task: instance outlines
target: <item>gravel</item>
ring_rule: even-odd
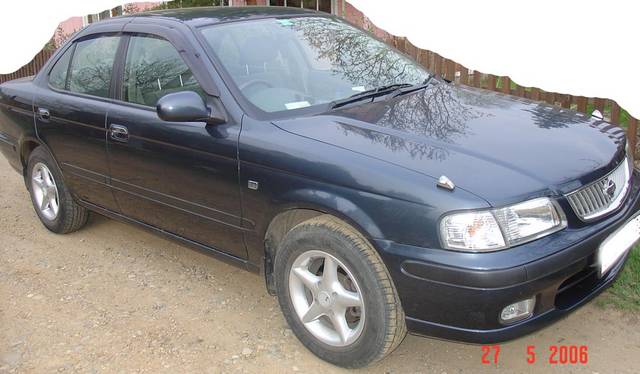
[[[282,318],[276,299],[267,294],[261,277],[238,269],[153,235],[136,227],[116,222],[94,214],[86,227],[77,233],[61,236],[50,233],[38,222],[21,178],[0,157],[0,330],[0,373],[103,372],[173,373],[228,372],[286,372],[331,373],[344,371],[316,358],[301,345]],[[498,367],[481,365],[482,349],[478,346],[408,336],[396,351],[366,372],[381,373],[426,372],[443,373],[476,372],[484,367],[497,372],[519,372],[548,369],[546,346],[554,344],[589,345],[589,366],[574,365],[563,368],[575,372],[633,372],[640,364],[640,323],[638,317],[589,304],[567,318],[541,331],[502,346]],[[526,346],[537,345],[540,358],[534,366],[526,363]]]

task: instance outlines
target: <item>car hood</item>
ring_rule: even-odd
[[[569,110],[489,91],[436,82],[425,89],[411,94],[346,107],[316,116],[276,121],[275,125],[286,131],[349,150],[427,175],[436,179],[442,175],[449,177],[457,186],[475,194],[495,206],[502,205],[538,196],[565,194],[604,174],[618,163],[624,155],[625,134],[621,128]]]

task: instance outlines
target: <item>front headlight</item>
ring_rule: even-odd
[[[497,250],[523,243],[549,234],[566,227],[566,220],[560,208],[550,198],[539,198],[502,208],[489,210],[454,213],[446,216],[441,220],[440,229],[442,241],[445,248],[449,249],[476,252],[485,252]]]

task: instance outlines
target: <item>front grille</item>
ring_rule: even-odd
[[[630,174],[630,164],[626,158],[613,171],[596,181],[571,193],[566,196],[573,209],[580,219],[587,221],[600,217],[616,209],[620,206],[626,195],[629,186]]]

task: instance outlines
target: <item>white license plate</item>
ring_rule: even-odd
[[[640,216],[636,216],[614,232],[608,237],[605,240],[600,246],[597,253],[597,261],[599,268],[599,274],[604,275],[640,238]]]

